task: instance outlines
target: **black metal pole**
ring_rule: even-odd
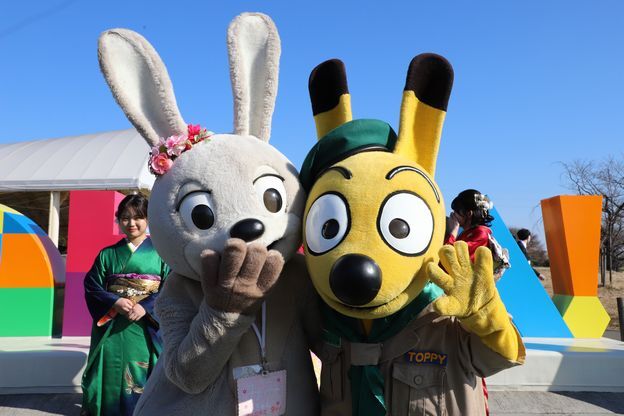
[[[624,341],[624,298],[618,296],[617,301],[617,306],[619,322],[620,333],[620,337],[621,341]]]

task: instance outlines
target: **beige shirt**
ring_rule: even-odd
[[[520,364],[508,360],[485,346],[477,336],[464,330],[457,319],[450,317],[441,317],[434,313],[430,305],[424,311],[396,336],[382,344],[370,344],[350,343],[342,338],[339,346],[324,343],[320,357],[323,363],[321,375],[321,403],[323,416],[351,416],[351,388],[348,373],[351,364],[378,364],[385,381],[385,398],[388,414],[394,416],[417,415],[485,415],[485,403],[481,379],[502,370]],[[521,358],[525,356],[524,347],[521,347]],[[518,333],[520,346],[522,342]]]

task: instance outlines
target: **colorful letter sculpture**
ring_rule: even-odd
[[[92,319],[87,309],[84,297],[84,277],[91,267],[100,250],[119,241],[123,236],[119,231],[115,218],[115,213],[118,205],[124,195],[114,191],[70,191],[67,269],[65,293],[63,328],[62,336],[84,336],[90,334]]]
[[[497,284],[500,295],[508,311],[512,315],[514,323],[523,337],[541,337],[570,338],[572,335],[547,293],[534,273],[527,260],[495,208],[489,212],[495,218],[492,224],[492,228],[494,236],[501,246],[509,250],[511,268],[507,270]]]
[[[602,196],[558,196],[541,201],[554,293],[553,301],[575,338],[601,338],[611,319],[597,296],[598,271],[602,204]]]
[[[65,272],[63,260],[58,250],[43,230],[26,216],[4,205],[0,205],[0,337],[13,336],[52,336],[54,289],[55,281],[63,282]]]

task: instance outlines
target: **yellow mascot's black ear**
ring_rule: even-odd
[[[328,132],[341,125],[352,120],[351,102],[347,82],[345,67],[342,61],[335,59],[331,59],[320,64],[311,72],[309,80],[309,91],[316,127],[318,140],[328,133]]]
[[[409,66],[401,106],[399,136],[394,152],[414,161],[426,169],[430,175],[434,176],[441,134],[453,81],[453,70],[449,62],[441,56],[435,54],[427,53],[414,57]]]

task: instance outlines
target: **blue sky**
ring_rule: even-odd
[[[23,0],[0,5],[0,143],[58,137],[126,128],[130,125],[112,98],[98,68],[96,51],[98,34],[111,27],[126,27],[140,32],[157,48],[169,70],[182,114],[187,122],[199,123],[219,133],[232,130],[232,102],[228,74],[225,32],[230,19],[242,11],[261,11],[273,17],[283,41],[279,92],[271,143],[286,154],[298,167],[316,139],[307,90],[309,70],[324,60],[337,57],[346,63],[355,118],[381,118],[397,128],[401,95],[409,60],[420,52],[435,52],[445,56],[454,66],[455,80],[441,145],[436,179],[449,202],[462,189],[474,187],[490,195],[508,225],[527,227],[542,235],[540,199],[564,193],[561,162],[622,155],[624,128],[622,121],[624,89],[624,4],[620,1],[532,1],[512,2],[490,1],[343,1],[285,2],[233,1],[213,2],[125,0],[91,1]]]

